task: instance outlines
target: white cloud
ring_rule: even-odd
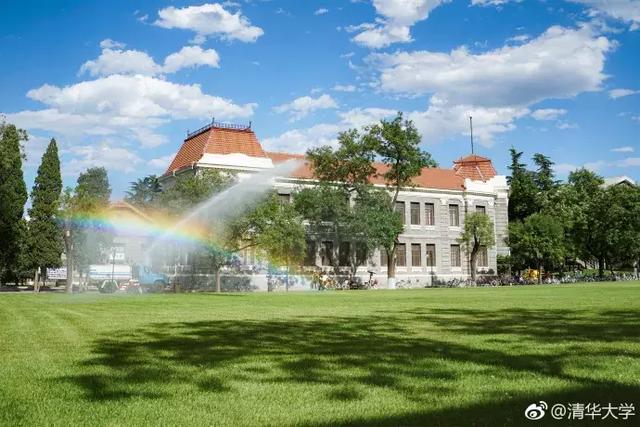
[[[357,108],[348,111],[339,113],[340,121],[333,123],[326,123],[318,124],[308,128],[300,129],[292,129],[278,136],[264,139],[262,142],[265,148],[272,151],[282,151],[296,153],[303,153],[309,148],[324,145],[335,145],[337,136],[339,132],[344,131],[350,128],[358,128],[378,122],[380,119],[392,116],[396,114],[395,110],[376,108]]]
[[[477,55],[472,54],[464,46],[447,53],[424,51],[369,55],[368,61],[380,68],[379,84],[382,90],[401,93],[416,94],[435,93],[441,99],[453,104],[464,103],[487,106],[527,105],[549,98],[560,98],[571,97],[583,92],[600,90],[602,82],[606,79],[604,68],[606,54],[614,48],[614,43],[603,37],[594,35],[587,26],[577,29],[552,27],[536,38],[525,44],[514,46],[507,46]]]
[[[622,21],[630,25],[630,30],[637,30],[640,26],[640,1],[634,0],[570,0],[575,3],[579,3],[591,8],[595,11],[603,14],[611,18]]]
[[[632,95],[640,93],[640,90],[635,90],[620,88],[616,89],[613,89],[608,92],[610,98],[615,99]]]
[[[329,95],[325,94],[315,98],[308,96],[300,97],[288,103],[274,107],[274,111],[278,113],[289,113],[291,116],[291,121],[296,121],[306,116],[311,112],[323,109],[337,108],[338,106],[335,100]]]
[[[630,146],[620,146],[622,147],[618,147],[611,149],[612,152],[625,153],[629,153],[634,152],[634,148]]]
[[[145,52],[134,50],[123,50],[116,48],[104,48],[97,59],[85,62],[80,69],[80,74],[87,72],[93,76],[106,76],[116,74],[140,74],[152,76],[157,74],[174,73],[184,68],[193,68],[199,66],[219,67],[219,54],[213,49],[203,49],[198,46],[185,46],[179,51],[166,56],[163,67],[156,63],[153,58]]]
[[[118,42],[111,39],[105,39],[100,42],[100,45],[101,49],[122,49],[127,45],[124,43]]]
[[[169,165],[175,156],[175,154],[171,153],[171,154],[152,159],[148,161],[149,166],[150,166],[163,172],[167,169]]]
[[[326,8],[318,8],[314,13],[314,15],[318,16],[319,15],[323,15],[328,13],[330,11]]]
[[[424,111],[415,111],[408,114],[408,118],[412,119],[423,136],[423,143],[434,143],[454,135],[469,135],[469,116],[473,116],[474,132],[474,140],[484,146],[492,146],[495,142],[495,136],[515,129],[515,121],[529,114],[529,109],[521,107],[484,107],[468,105],[450,105],[436,98],[432,98],[430,106]]]
[[[260,27],[252,25],[248,18],[242,15],[241,10],[234,13],[225,10],[223,6],[217,3],[210,3],[197,6],[190,6],[182,8],[177,8],[172,6],[162,9],[158,12],[159,18],[154,24],[161,27],[171,29],[183,29],[190,30],[196,33],[196,41],[201,43],[205,41],[207,37],[215,36],[225,40],[238,40],[244,42],[254,42],[265,33]]]
[[[630,157],[616,163],[616,166],[621,167],[640,167],[640,157]]]
[[[636,0],[567,0],[573,3],[581,4],[590,9],[591,15],[604,15],[610,18],[624,22],[630,25],[630,30],[637,30],[640,26],[640,1]],[[523,0],[471,0],[471,5],[490,6],[501,6],[507,3],[517,3]]]
[[[556,128],[560,129],[561,130],[576,129],[579,127],[578,125],[574,123],[565,122],[561,122],[556,124]]]
[[[355,85],[343,85],[337,84],[331,89],[338,92],[355,92],[357,89]]]
[[[395,43],[407,43],[412,41],[410,30],[414,24],[427,18],[432,10],[448,0],[372,0],[377,13],[381,17],[374,23],[367,23],[356,26],[351,26],[346,29],[351,32],[360,31],[352,40],[358,44],[370,48],[383,48]]]
[[[113,144],[105,141],[102,144],[73,146],[69,148],[68,152],[75,157],[61,164],[62,174],[74,176],[91,167],[104,167],[109,170],[127,173],[135,171],[137,165],[141,163],[142,159],[135,153],[123,147],[114,147]]]
[[[181,50],[166,57],[164,63],[163,71],[167,73],[172,73],[185,68],[192,68],[205,65],[214,68],[219,68],[219,54],[213,49],[208,49],[204,50],[199,46],[184,46]]]
[[[45,104],[46,108],[38,110],[27,110],[6,115],[10,121],[26,129],[39,129],[53,132],[57,134],[81,136],[111,135],[135,139],[145,146],[154,146],[166,142],[166,138],[156,133],[155,128],[170,120],[195,118],[204,119],[213,116],[223,119],[231,119],[251,116],[257,104],[238,105],[227,99],[203,93],[199,85],[187,85],[174,83],[154,77],[138,75],[132,76],[117,74],[63,87],[44,85],[27,93],[27,97]]]
[[[554,109],[551,108],[547,109],[538,109],[534,111],[531,114],[532,117],[537,120],[555,120],[559,117],[566,114],[568,110],[562,109]]]
[[[127,74],[138,74],[153,75],[160,72],[161,68],[147,53],[136,50],[122,50],[111,48],[104,48],[97,59],[88,61],[83,64],[80,69],[80,74],[87,72],[92,76],[108,75],[120,73]]]

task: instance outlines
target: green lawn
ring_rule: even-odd
[[[228,294],[106,295],[0,294],[0,425],[251,425],[297,426],[344,425],[524,425],[524,408],[532,402],[634,403],[640,413],[640,282],[497,288],[330,292],[301,294]],[[638,423],[639,415],[626,425]]]

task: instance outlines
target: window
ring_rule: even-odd
[[[429,267],[433,267],[436,266],[436,249],[435,244],[427,244],[426,247],[426,260],[427,264],[425,264]]]
[[[414,225],[419,225],[420,223],[420,203],[415,202],[411,202],[410,205],[410,210],[411,224]]]
[[[290,194],[284,194],[278,193],[278,199],[281,203],[286,204],[290,203]]]
[[[400,214],[402,221],[403,224],[406,224],[405,211],[405,202],[396,202],[395,209],[396,212]]]
[[[454,267],[461,267],[461,259],[460,246],[458,245],[451,245],[451,266]]]
[[[350,243],[348,242],[341,242],[339,246],[339,266],[349,266],[350,247]]]
[[[484,206],[476,206],[476,211],[477,213],[486,214],[486,207]]]
[[[304,263],[305,266],[315,266],[316,264],[316,242],[314,241],[309,241],[311,240],[307,241],[306,251]]]
[[[402,243],[401,243],[397,245],[396,265],[398,266],[405,267],[406,265],[406,244]]]
[[[419,244],[412,244],[411,246],[412,262],[412,266],[415,267],[420,267],[421,265],[421,245]]]
[[[388,266],[388,258],[386,249],[383,247],[384,248],[380,248],[380,266],[384,267]]]
[[[454,226],[457,227],[460,225],[459,210],[459,205],[455,204],[450,204],[449,206],[450,226]]]
[[[489,267],[487,247],[483,246],[482,246],[479,251],[477,255],[477,266],[480,267]]]
[[[324,266],[331,266],[333,263],[333,242],[331,241],[326,241],[322,242],[322,254],[321,252],[322,264]]]
[[[425,206],[425,224],[429,226],[431,226],[435,225],[435,207],[433,203],[426,203]]]

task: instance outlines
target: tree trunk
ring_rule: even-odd
[[[541,284],[542,282],[542,263],[539,262],[538,265],[538,284]]]
[[[477,252],[472,252],[470,256],[470,266],[471,272],[470,270],[471,279],[474,285],[476,282],[476,277],[477,275],[476,270],[477,256]]]
[[[40,273],[40,269],[38,268],[37,267],[34,275],[33,290],[34,294],[35,293],[39,292],[39,284],[40,276],[39,278]]]
[[[598,259],[598,263],[599,277],[601,277],[601,279],[604,275],[605,263],[604,258],[600,258]]]
[[[216,292],[219,293],[221,292],[221,284],[220,269],[218,268],[216,269],[215,270],[215,280]]]
[[[387,250],[387,261],[388,275],[387,273],[388,281],[388,289],[395,289],[396,285],[396,257],[397,247],[395,244],[391,250]]]

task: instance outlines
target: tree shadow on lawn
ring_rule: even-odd
[[[198,392],[234,393],[234,382],[249,382],[262,384],[277,383],[316,387],[326,392],[318,397],[338,405],[367,398],[366,392],[379,387],[412,402],[425,405],[425,411],[372,419],[345,420],[343,425],[416,425],[441,423],[495,425],[521,423],[525,406],[536,401],[618,403],[632,401],[640,394],[640,386],[572,374],[567,367],[575,367],[577,358],[585,367],[594,358],[609,358],[612,363],[618,355],[640,360],[640,354],[629,349],[625,342],[637,342],[640,334],[637,312],[609,311],[588,315],[581,311],[531,310],[511,309],[498,311],[425,309],[365,317],[313,318],[262,321],[248,320],[157,323],[128,334],[96,340],[91,358],[85,361],[79,374],[58,379],[78,385],[89,402],[140,397],[152,399],[171,396],[163,386],[167,384],[194,387]],[[471,366],[472,374],[487,377],[481,387],[495,380],[497,386],[478,404],[434,411],[427,408],[434,403],[434,396],[450,398],[469,392],[465,377]],[[526,393],[516,390],[518,378],[527,377],[542,384],[541,378],[562,383],[562,393],[555,389]],[[478,342],[477,338],[495,334],[510,334],[504,345],[499,339]],[[540,353],[535,346],[559,343],[557,350]],[[521,345],[515,350],[508,343]]]

